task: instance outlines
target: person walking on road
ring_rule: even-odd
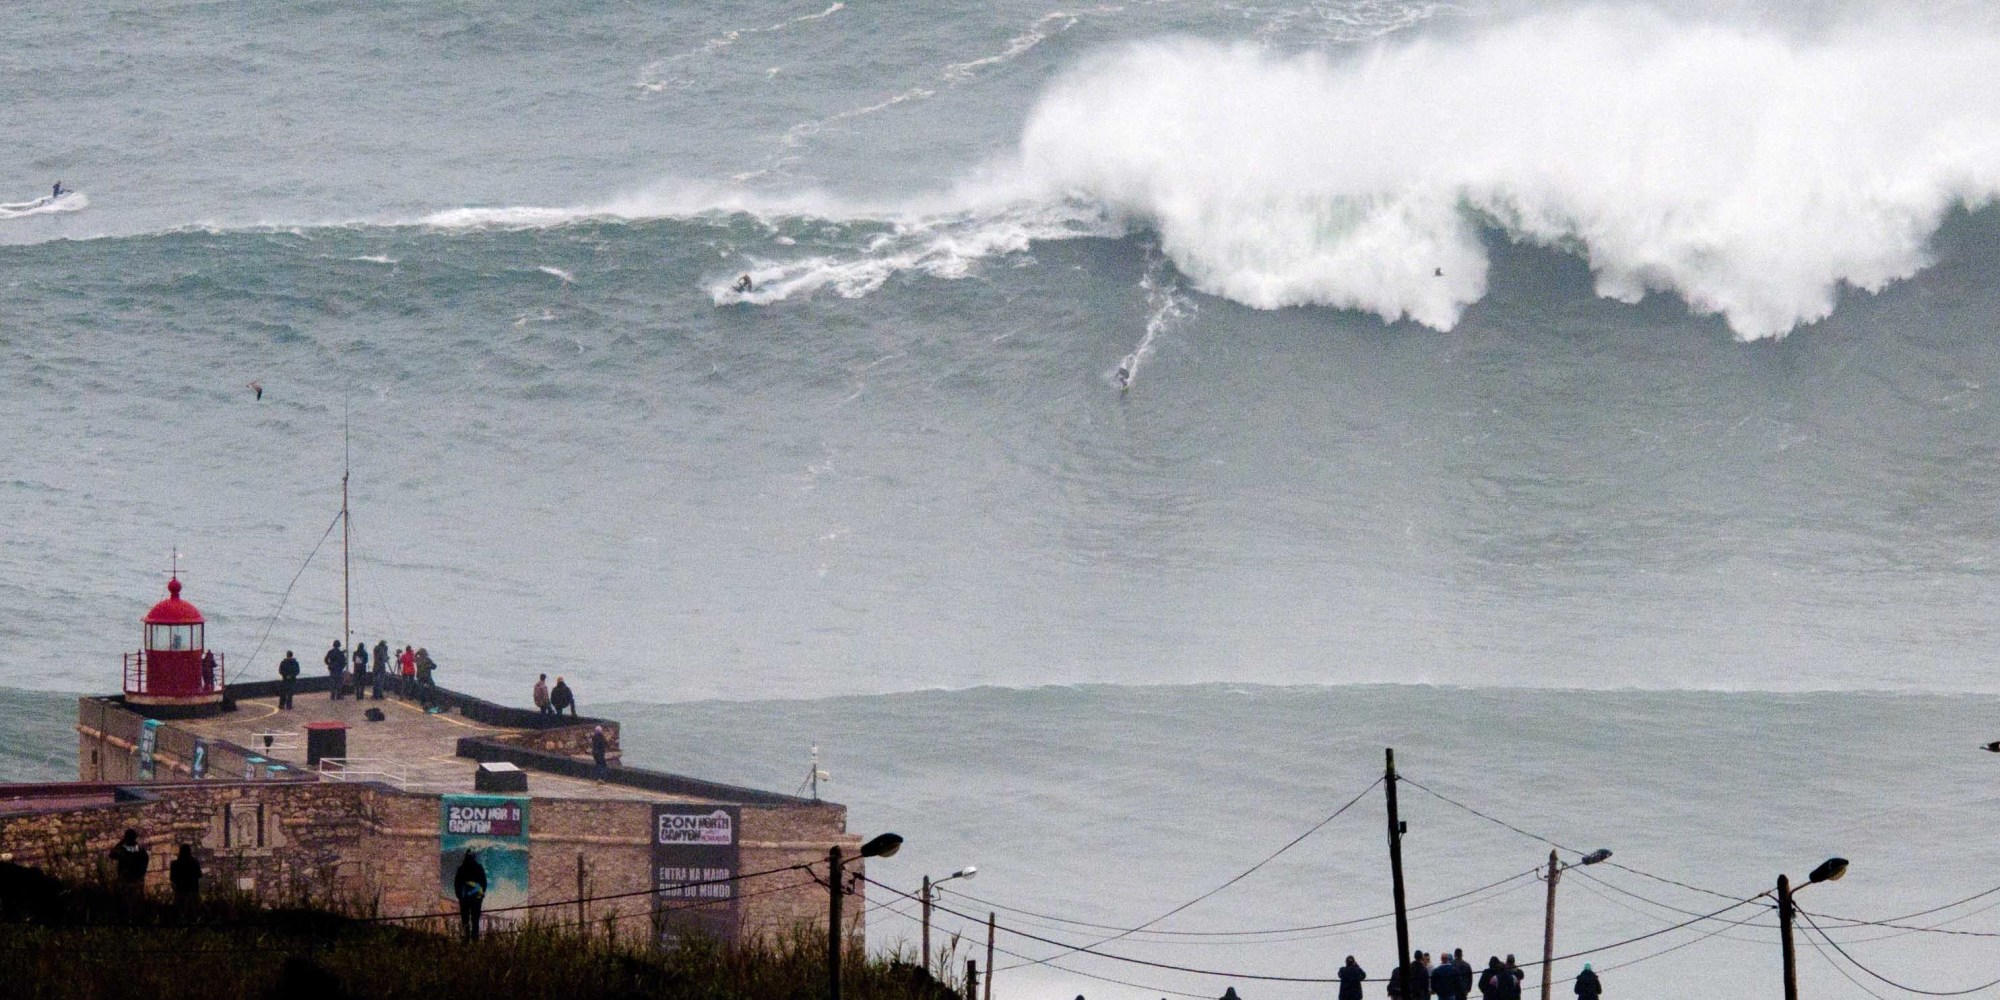
[[[332,682],[330,700],[341,700],[343,692],[343,677],[348,663],[346,654],[342,649],[340,641],[335,640],[323,659]]]
[[[390,652],[386,640],[379,640],[374,649],[372,687],[372,700],[384,700],[384,678],[390,663]]]
[[[558,676],[556,683],[550,693],[550,703],[555,715],[561,716],[567,708],[572,718],[578,717],[573,693],[562,676]]]
[[[292,650],[287,650],[284,658],[279,665],[280,682],[278,705],[279,710],[289,710],[293,708],[293,699],[301,667]]]
[[[480,916],[484,896],[487,890],[487,874],[476,856],[476,851],[468,848],[454,878],[454,891],[460,910],[462,933],[466,941],[478,941],[480,927]]]
[[[1337,1000],[1363,1000],[1363,985],[1367,975],[1364,969],[1360,967],[1353,956],[1349,955],[1337,974],[1340,982]]]
[[[1574,993],[1581,1000],[1598,1000],[1602,993],[1602,987],[1598,976],[1592,969],[1590,964],[1586,962],[1582,971],[1576,978],[1574,986]]]

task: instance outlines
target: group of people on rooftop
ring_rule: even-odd
[[[406,646],[392,654],[386,640],[376,642],[371,655],[366,643],[356,644],[351,653],[336,639],[322,658],[331,680],[330,699],[339,700],[350,693],[357,701],[367,697],[382,701],[386,689],[405,698],[414,698],[428,708],[436,692],[432,672],[437,667],[425,648]],[[293,651],[288,650],[279,665],[280,686],[278,709],[291,709],[301,667]]]

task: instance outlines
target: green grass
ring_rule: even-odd
[[[789,937],[734,947],[694,939],[663,951],[611,939],[601,926],[584,931],[571,924],[534,924],[493,931],[474,944],[447,935],[310,908],[264,909],[241,897],[214,900],[183,920],[164,904],[130,902],[100,887],[68,889],[59,907],[0,924],[0,994],[31,1000],[367,1000],[395,998],[414,1000],[619,1000],[644,997],[698,1000],[814,1000],[825,995],[825,935],[804,929]],[[858,1000],[957,1000],[944,984],[933,984],[901,954],[866,957],[855,947],[844,958],[843,996]]]

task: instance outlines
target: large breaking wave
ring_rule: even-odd
[[[432,225],[546,225],[588,216],[675,217],[721,212],[875,220],[890,228],[853,247],[798,254],[782,246],[748,263],[759,292],[740,297],[718,276],[715,301],[769,302],[822,290],[864,295],[901,270],[960,278],[981,258],[1024,250],[1032,241],[1150,230],[1192,287],[1258,308],[1327,305],[1448,329],[1486,292],[1488,232],[1574,254],[1590,264],[1599,294],[1625,302],[1668,291],[1747,338],[1774,337],[1829,315],[1844,287],[1875,291],[1926,266],[1930,238],[1953,208],[1980,208],[2000,197],[2000,91],[1988,78],[2000,59],[2000,32],[1902,25],[1834,30],[1803,40],[1769,28],[1679,24],[1645,12],[1590,10],[1490,25],[1455,36],[1405,40],[1341,54],[1284,55],[1263,47],[1171,38],[1122,46],[1089,59],[1049,85],[1027,118],[1017,150],[939,194],[858,202],[807,192],[777,195],[673,186],[582,209],[459,210],[423,219]]]
[[[1593,12],[1517,22],[1453,40],[1422,40],[1381,47],[1360,58],[1278,57],[1257,49],[1184,41],[1145,43],[1104,55],[1052,86],[1029,120],[1020,146],[1023,181],[1043,191],[1081,192],[1157,228],[1163,247],[1197,287],[1256,307],[1331,304],[1448,329],[1484,291],[1488,261],[1479,230],[1492,225],[1515,239],[1570,251],[1588,260],[1601,295],[1632,302],[1652,290],[1678,293],[1698,312],[1719,314],[1743,338],[1773,336],[1830,314],[1842,285],[1874,291],[1925,266],[1927,240],[1954,205],[1981,206],[2000,194],[2000,88],[1990,85],[2000,46],[1994,35],[1901,27],[1839,32],[1806,43],[1747,28],[1677,26],[1651,14]]]

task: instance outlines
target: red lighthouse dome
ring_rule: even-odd
[[[129,703],[153,706],[203,706],[219,704],[224,690],[220,656],[209,652],[205,646],[205,619],[196,606],[180,597],[182,585],[176,576],[168,582],[169,597],[155,604],[143,619],[145,641],[140,652],[125,656],[125,696]]]

